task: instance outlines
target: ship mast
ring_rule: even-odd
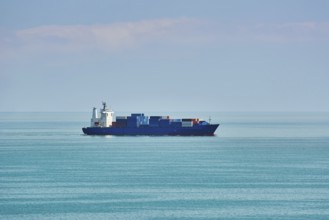
[[[106,102],[102,102],[103,107],[103,111],[107,110],[106,109]]]

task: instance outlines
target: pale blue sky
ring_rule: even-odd
[[[96,1],[75,0],[55,1],[32,0],[28,1],[2,0],[0,4],[0,111],[88,111],[94,106],[100,106],[100,101],[105,100],[117,111],[329,111],[329,1],[323,0],[251,1],[193,1],[189,0],[173,1],[121,1],[100,0]]]

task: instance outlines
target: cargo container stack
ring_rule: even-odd
[[[144,127],[148,125],[149,123],[149,118],[142,113],[132,113],[130,117],[129,115],[127,118],[127,126],[130,127],[140,127],[140,126]]]
[[[116,116],[115,128],[116,127],[127,127],[127,117],[125,116]]]
[[[163,117],[161,116],[150,116],[149,122],[149,126],[152,127],[159,127],[159,120]]]
[[[127,127],[130,128],[134,128],[139,127],[139,117],[134,117],[128,116],[127,119]]]
[[[159,122],[159,127],[170,127],[171,123],[170,119],[160,119]]]
[[[141,125],[145,126],[149,124],[149,117],[148,116],[144,116],[144,115],[140,117],[140,125]]]
[[[195,125],[199,123],[199,118],[194,118],[192,119],[193,125]]]
[[[193,125],[193,119],[184,118],[186,119],[182,119],[182,127],[192,127]]]
[[[171,122],[171,127],[173,127],[177,128],[182,127],[182,120],[180,119],[172,119]]]

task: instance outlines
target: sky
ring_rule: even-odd
[[[103,0],[59,0],[55,1],[33,0],[26,1],[12,0],[0,0],[0,111],[6,112],[43,111],[91,111],[92,107],[101,107],[101,102],[106,101],[114,111],[230,111],[234,112],[257,111],[278,112],[293,111],[312,112],[329,111],[329,0],[288,0],[284,1],[270,0],[266,1],[260,0],[157,0],[121,1]]]

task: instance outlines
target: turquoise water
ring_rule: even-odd
[[[221,126],[215,137],[132,137],[88,136],[82,135],[81,127],[88,125],[90,113],[0,113],[0,219],[236,219],[329,219],[329,113],[211,113],[213,122],[221,122]],[[200,113],[205,119],[210,113]]]

